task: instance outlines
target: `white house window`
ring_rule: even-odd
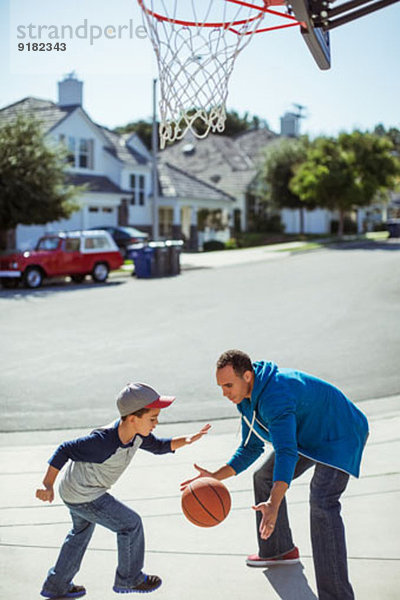
[[[63,133],[59,137],[60,142],[66,145],[68,154],[67,155],[67,161],[71,166],[86,169],[94,169],[94,139],[76,138],[72,136],[68,136],[68,139]]]
[[[131,205],[136,205],[143,206],[145,203],[145,176],[137,174],[130,174],[130,187],[133,192],[131,200]]]
[[[80,138],[79,143],[79,147],[78,166],[81,168],[85,168],[89,169],[93,168],[93,153],[92,148],[93,144],[93,140]]]

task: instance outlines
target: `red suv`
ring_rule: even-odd
[[[118,248],[110,235],[106,231],[84,231],[66,232],[46,235],[40,238],[34,251],[17,252],[0,256],[0,280],[4,287],[16,287],[20,281],[28,288],[38,288],[46,277],[70,276],[74,282],[81,283],[89,273],[95,282],[106,282],[110,270],[117,269],[122,265],[123,260]]]

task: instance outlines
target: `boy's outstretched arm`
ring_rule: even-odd
[[[47,471],[43,480],[43,484],[44,488],[40,488],[36,490],[36,497],[41,500],[51,502],[54,500],[54,483],[59,472],[59,470],[54,467],[50,465],[47,470]]]
[[[171,443],[171,450],[173,451],[184,446],[192,443],[199,440],[206,434],[207,434],[212,425],[208,424],[204,426],[199,432],[180,437],[172,438]]]

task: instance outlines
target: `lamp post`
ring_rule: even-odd
[[[156,90],[157,79],[153,79],[153,110],[152,133],[152,181],[153,193],[152,216],[152,234],[153,240],[158,240],[159,236],[159,225],[158,202],[158,180],[157,159],[158,145],[157,122]]]

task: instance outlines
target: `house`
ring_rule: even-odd
[[[30,97],[0,109],[0,123],[14,119],[18,113],[31,114],[41,121],[46,135],[49,139],[66,146],[68,153],[68,164],[67,169],[69,181],[77,185],[86,184],[88,189],[77,198],[80,208],[67,219],[43,225],[18,225],[16,232],[16,246],[22,249],[30,248],[45,231],[80,229],[110,225],[131,225],[151,233],[153,220],[153,197],[152,156],[136,134],[120,135],[94,122],[83,107],[83,83],[72,73],[58,83],[58,102]],[[197,250],[198,210],[223,211],[230,219],[236,203],[235,198],[221,190],[188,174],[183,173],[171,165],[163,164],[158,175],[159,186],[158,195],[158,218],[161,236],[179,238],[183,235],[190,247]]]
[[[198,139],[190,132],[180,141],[166,147],[159,155],[160,164],[168,163],[198,179],[221,190],[235,199],[233,214],[230,225],[235,229],[247,230],[249,217],[249,208],[247,198],[247,192],[250,184],[257,174],[258,158],[262,150],[278,137],[266,127],[259,130],[250,131],[235,138],[222,135],[209,135],[203,139]]]
[[[161,236],[175,238],[182,238],[187,241],[188,249],[195,250],[211,239],[217,239],[223,242],[229,240],[233,208],[235,204],[235,197],[165,161],[160,161],[158,167],[159,185],[161,192],[158,202],[159,210],[159,227]],[[218,212],[221,216],[221,227],[218,232],[203,225],[200,216],[200,210],[207,213]]]
[[[248,193],[249,187],[256,177],[260,163],[266,152],[282,139],[283,134],[279,135],[271,131],[267,126],[248,131],[233,137],[222,135],[210,135],[203,139],[198,139],[190,133],[186,135],[185,139],[165,148],[160,154],[159,159],[161,163],[166,162],[199,179],[218,188],[236,199],[231,227],[238,230],[246,231],[251,223],[252,216],[258,209],[254,199],[250,198]],[[330,233],[331,221],[335,219],[335,215],[330,211],[323,209],[307,210],[303,209],[303,216],[299,210],[289,209],[281,209],[280,214],[281,221],[285,232],[291,234],[300,233],[302,220],[305,233],[321,234]]]

